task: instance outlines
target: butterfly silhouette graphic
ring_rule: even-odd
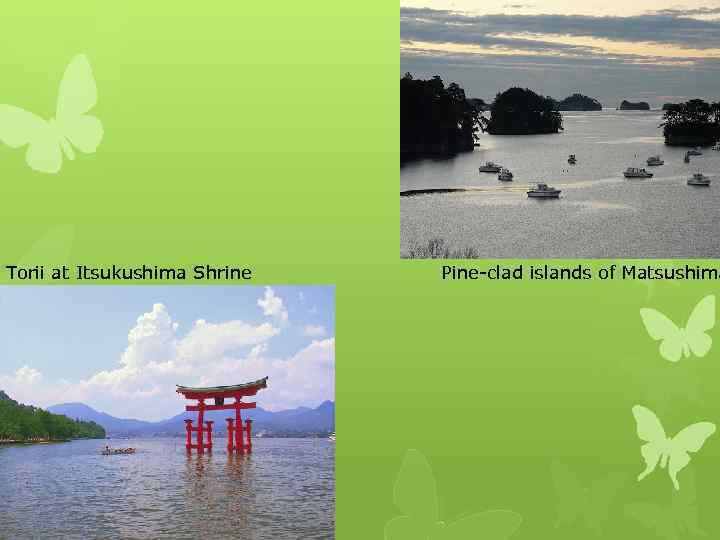
[[[95,152],[103,137],[103,129],[101,121],[94,116],[85,114],[97,104],[97,90],[91,67],[86,56],[81,54],[74,57],[67,67],[60,83],[55,116],[47,121],[35,114],[14,106],[4,104],[0,105],[0,141],[12,148],[18,148],[27,145],[26,162],[34,170],[46,173],[56,173],[60,171],[64,155],[72,161],[75,157],[74,147],[86,154]]]
[[[500,510],[485,511],[468,516],[447,524],[439,520],[439,512],[435,478],[431,468],[425,457],[419,451],[411,449],[407,451],[398,474],[394,490],[394,502],[403,515],[390,519],[385,528],[385,540],[463,540],[469,538],[481,538],[485,540],[506,540],[512,536],[520,526],[522,519],[520,515],[512,511]]]
[[[619,473],[605,474],[584,485],[569,467],[555,460],[550,466],[557,497],[558,517],[555,527],[560,528],[572,527],[578,523],[584,524],[598,536],[602,536],[609,519],[611,507],[623,485],[623,476]]]
[[[713,328],[715,324],[715,295],[708,295],[700,300],[692,312],[685,328],[678,327],[674,322],[658,311],[650,308],[644,308],[640,309],[641,318],[648,333],[653,340],[662,340],[659,347],[660,355],[670,362],[677,362],[682,357],[689,358],[691,350],[698,358],[706,355],[712,344],[712,339],[706,332]]]
[[[652,501],[641,501],[625,504],[625,514],[631,517],[666,540],[678,540],[689,537],[689,535],[702,536],[708,535],[700,526],[699,511],[695,503],[697,497],[694,474],[690,468],[684,475],[682,491],[673,491],[669,505],[662,505]]]
[[[658,417],[649,409],[640,405],[636,405],[631,409],[636,421],[638,438],[646,442],[641,448],[641,454],[647,467],[638,477],[638,482],[654,471],[659,462],[661,468],[668,467],[668,473],[676,490],[680,489],[677,475],[690,461],[689,452],[698,452],[706,441],[716,430],[715,424],[708,422],[701,422],[690,425],[682,430],[672,438],[668,437]]]

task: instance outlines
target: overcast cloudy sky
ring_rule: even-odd
[[[42,406],[66,402],[82,402],[115,416],[151,420],[165,419],[183,411],[185,403],[175,392],[175,385],[227,385],[269,377],[268,388],[257,395],[258,405],[273,410],[318,405],[326,400],[334,400],[334,291],[332,287],[181,287],[92,287],[32,287],[0,286],[0,388],[20,402]]]
[[[562,98],[576,91],[599,98],[605,106],[614,107],[623,99],[644,100],[656,106],[664,102],[698,97],[720,100],[720,3],[704,0],[523,0],[401,0],[401,71],[424,77],[438,74],[447,82],[457,81],[471,96],[491,100],[497,92],[514,85],[527,86],[541,93]]]

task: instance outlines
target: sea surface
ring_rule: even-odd
[[[222,440],[211,454],[187,456],[182,438],[155,438],[121,441],[84,440],[65,443],[0,447],[0,539],[49,538],[240,538],[246,540],[334,539],[335,517],[334,443],[323,439],[255,439],[252,455],[227,455]],[[139,451],[133,455],[103,456],[99,452],[105,444],[136,447]]]
[[[401,256],[407,256],[411,247],[425,245],[431,240],[441,238],[450,249],[474,248],[480,258],[720,258],[720,152],[703,149],[704,156],[692,157],[689,165],[683,162],[685,148],[663,145],[660,111],[640,112],[606,110],[595,112],[564,112],[564,133],[553,135],[519,136],[480,135],[480,147],[450,159],[418,161],[401,165],[400,191],[445,188],[467,188],[473,191],[400,197],[401,221]],[[544,182],[563,190],[559,200],[527,199],[526,190],[533,182]],[[509,168],[515,175],[514,182],[500,183],[496,174],[477,172],[484,161],[493,161]],[[625,179],[621,173],[629,166],[645,167],[656,175],[651,179]],[[698,170],[714,179],[710,188],[686,185],[686,179]],[[647,157],[657,154],[663,155],[665,166],[646,167]],[[568,154],[577,154],[578,165],[567,164]]]

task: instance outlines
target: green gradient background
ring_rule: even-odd
[[[36,174],[25,165],[23,152],[0,146],[2,252],[4,261],[16,261],[48,232],[65,223],[74,226],[69,262],[92,264],[233,264],[254,266],[257,283],[337,283],[337,539],[382,539],[384,524],[398,513],[393,503],[393,485],[405,450],[416,447],[426,455],[436,475],[441,517],[447,521],[488,508],[520,512],[525,521],[513,539],[594,538],[585,526],[555,531],[556,499],[548,465],[556,458],[575,471],[584,483],[615,470],[628,477],[605,538],[656,538],[622,514],[621,504],[642,499],[666,502],[672,488],[665,472],[658,471],[639,484],[634,481],[642,465],[630,407],[641,402],[656,411],[671,434],[702,418],[720,423],[718,353],[672,365],[662,360],[641,325],[637,309],[650,304],[683,325],[695,302],[718,287],[709,283],[645,285],[631,282],[440,282],[438,262],[398,261],[398,9],[392,2],[339,3],[103,3],[84,1],[60,5],[34,1],[7,8],[2,20],[3,101],[48,117],[53,114],[59,78],[70,59],[81,51],[89,56],[100,93],[95,112],[104,122],[105,137],[97,153],[66,162],[59,176]],[[693,460],[703,529],[720,534],[720,518],[711,506],[720,495],[720,435],[716,434]],[[670,367],[700,377],[695,396],[664,399],[674,380],[652,383]],[[34,256],[53,252],[43,247]]]

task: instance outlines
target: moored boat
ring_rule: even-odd
[[[498,176],[498,180],[501,181],[512,181],[514,176],[512,172],[506,168],[502,168]]]
[[[694,174],[687,181],[687,185],[702,186],[709,186],[711,182],[710,178],[699,172]]]
[[[119,455],[134,454],[137,450],[134,448],[118,448],[114,449],[109,447],[104,448],[101,453],[103,455]]]
[[[720,141],[717,141],[715,144],[711,149],[715,151],[720,151]]]
[[[623,173],[626,178],[651,178],[654,174],[647,171],[643,168],[632,167],[628,167]]]
[[[693,156],[699,156],[703,154],[699,147],[696,147],[691,150],[688,151],[687,154]]]
[[[502,166],[491,161],[488,161],[479,167],[479,172],[483,172],[498,173],[502,170]]]
[[[570,154],[568,158],[568,163],[571,164],[575,164],[577,163],[577,159],[575,154]]]
[[[545,183],[537,183],[534,187],[527,191],[528,197],[535,198],[559,198],[561,190],[549,186]]]
[[[664,161],[660,155],[656,155],[654,156],[650,156],[647,160],[647,165],[650,166],[659,166],[664,165]]]

